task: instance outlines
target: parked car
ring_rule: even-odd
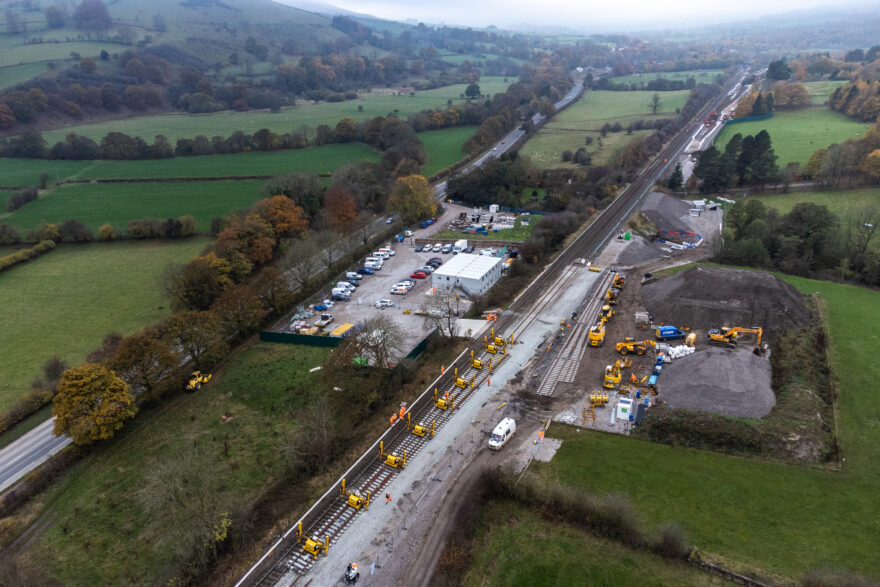
[[[442,251],[443,245],[439,243],[436,243],[432,248],[432,252],[437,253]]]
[[[327,305],[323,304],[317,304],[312,307],[317,311],[322,312],[328,310],[329,308]]]
[[[400,286],[396,286],[391,289],[390,293],[394,295],[405,295],[408,293],[408,289],[404,287]]]
[[[394,222],[394,218],[392,217],[388,217],[385,222],[387,223],[385,224],[391,224]]]
[[[372,269],[365,267],[361,268],[360,267],[357,271],[358,274],[363,275],[371,275],[375,273]]]
[[[443,254],[447,254],[451,253],[453,249],[453,245],[451,244],[446,244],[442,247],[441,251]]]
[[[364,277],[356,272],[346,272],[345,276],[348,281],[359,281]]]
[[[424,279],[428,276],[425,272],[421,271],[414,271],[410,276],[411,278],[418,279]]]
[[[422,252],[425,246],[426,245],[416,245],[414,249],[415,252]]]
[[[473,253],[475,249],[475,246],[471,245],[467,247],[466,247],[464,252],[467,253]]]
[[[412,230],[408,230],[408,229],[403,232],[404,237],[412,237],[414,233],[413,232]]]
[[[393,303],[392,300],[388,299],[383,299],[375,302],[375,307],[381,309],[383,309],[389,307],[393,307]]]
[[[392,287],[394,288],[404,287],[408,292],[413,287],[407,283],[399,282]]]
[[[411,279],[401,279],[400,283],[408,286],[409,287],[414,287],[417,283]]]
[[[333,294],[332,299],[335,301],[350,301],[350,294],[346,293],[341,293]]]
[[[430,264],[434,265],[434,264],[438,265],[438,266],[442,264],[443,262],[442,258],[438,257],[434,257],[430,259],[429,259],[427,263]]]
[[[426,228],[428,225],[426,221],[421,221],[419,224],[420,228]]]
[[[421,271],[427,274],[431,274],[435,271],[435,267],[431,265],[427,265],[420,268],[419,271]]]

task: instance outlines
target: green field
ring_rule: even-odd
[[[392,95],[392,90],[376,90],[351,101],[311,103],[302,99],[295,107],[283,109],[279,112],[259,111],[244,112],[224,111],[212,114],[193,115],[183,114],[164,114],[73,126],[42,133],[50,145],[64,138],[67,133],[74,132],[98,141],[111,131],[121,132],[151,141],[154,136],[162,134],[173,141],[179,138],[192,138],[200,134],[210,137],[217,135],[228,136],[238,130],[251,134],[265,127],[277,133],[291,132],[303,125],[314,128],[322,124],[335,126],[342,117],[350,116],[362,121],[377,116],[385,116],[396,111],[401,119],[425,109],[444,107],[450,98],[455,103],[464,103],[460,96],[466,90],[467,84],[458,84],[441,88],[416,92],[414,96],[408,94]],[[516,82],[515,77],[504,83],[503,78],[485,76],[479,82],[482,92],[490,95],[505,91],[509,85]],[[358,106],[364,106],[360,112]]]
[[[825,206],[840,219],[841,227],[846,227],[855,219],[855,215],[862,207],[870,205],[880,206],[880,188],[867,189],[816,192],[795,192],[783,194],[755,194],[750,196],[779,211],[780,215],[787,214],[797,203],[809,203]]]
[[[189,214],[195,216],[200,230],[209,230],[212,218],[228,216],[232,212],[252,205],[261,198],[260,189],[264,182],[260,180],[231,181],[164,183],[80,184],[61,186],[14,212],[0,215],[0,222],[12,225],[24,232],[44,222],[62,222],[69,219],[75,219],[85,224],[95,231],[103,224],[108,223],[123,230],[128,221],[148,216],[163,219]]]
[[[714,77],[724,73],[723,70],[700,70],[698,71],[656,72],[629,75],[610,78],[609,81],[615,83],[637,83],[642,84],[660,78],[685,81],[688,77],[693,77],[697,83],[712,83]]]
[[[99,55],[102,50],[106,50],[111,53],[120,53],[130,48],[130,46],[121,44],[100,42],[78,41],[74,42],[51,43],[5,46],[0,53],[0,67],[20,65],[51,60],[69,60],[71,52],[75,52],[84,57]]]
[[[0,317],[0,354],[4,362],[3,377],[0,381],[0,410],[4,410],[30,388],[30,383],[41,374],[40,367],[50,357],[59,356],[69,364],[81,363],[88,352],[99,347],[105,335],[111,332],[130,333],[143,326],[157,322],[169,312],[162,297],[156,280],[168,263],[185,262],[198,254],[210,241],[204,237],[172,242],[160,241],[81,245],[61,245],[55,250],[37,259],[0,273],[0,296],[4,301],[4,311]]]
[[[781,168],[791,162],[798,162],[804,166],[814,151],[836,143],[841,143],[851,138],[857,138],[864,135],[871,125],[854,121],[843,114],[823,107],[813,107],[799,110],[776,112],[772,118],[766,120],[747,122],[725,126],[715,141],[715,146],[722,150],[733,135],[739,133],[744,136],[757,134],[762,130],[766,130],[770,135],[775,152],[778,157],[777,163]]]
[[[662,93],[660,110],[657,115],[651,115],[648,102],[654,92],[636,91],[586,91],[581,100],[559,113],[535,134],[520,150],[520,154],[529,156],[539,165],[546,168],[554,168],[576,165],[560,161],[563,150],[575,151],[584,146],[592,156],[594,165],[605,164],[617,148],[639,134],[648,134],[652,131],[637,131],[630,135],[623,131],[619,133],[610,133],[603,139],[598,131],[603,125],[618,122],[624,127],[638,119],[651,120],[676,117],[675,110],[684,106],[689,96],[689,90]],[[592,145],[585,145],[585,136],[590,136],[594,139]],[[601,137],[602,147],[598,146]]]
[[[422,175],[429,177],[462,159],[466,154],[461,150],[464,143],[475,134],[477,127],[473,126],[465,126],[418,133],[418,137],[422,142],[428,155],[428,162],[422,169]]]
[[[53,522],[39,537],[40,546],[27,555],[61,583],[75,585],[165,584],[170,577],[160,575],[173,565],[180,538],[176,532],[179,521],[174,515],[160,516],[149,514],[137,494],[151,468],[176,456],[199,453],[203,470],[187,491],[187,497],[208,493],[207,502],[226,504],[231,517],[281,476],[286,461],[278,453],[295,425],[293,417],[278,417],[278,413],[293,414],[308,402],[318,374],[308,371],[321,363],[328,349],[279,344],[259,343],[232,358],[225,370],[228,374],[194,394],[181,395],[168,400],[161,408],[135,418],[113,439],[64,474],[63,481],[49,490]],[[92,552],[114,553],[97,564],[92,560]],[[220,418],[226,414],[233,418],[225,423]]]
[[[694,568],[670,562],[657,556],[640,551],[628,549],[613,541],[600,538],[566,524],[542,518],[539,514],[513,502],[493,502],[481,511],[477,523],[477,537],[474,544],[473,561],[461,584],[466,586],[555,585],[559,586],[592,585],[612,586],[713,585],[722,584],[720,580]]]
[[[829,98],[832,92],[837,88],[849,82],[842,80],[834,80],[832,81],[802,82],[807,89],[811,97],[811,103],[817,105],[823,105]]]
[[[876,466],[876,447],[880,437],[876,385],[880,370],[876,355],[880,347],[880,336],[863,325],[880,323],[880,292],[839,284],[782,276],[804,293],[819,293],[827,306],[831,362],[840,395],[837,408],[842,453],[845,461],[840,472],[773,462],[744,459],[711,452],[654,444],[609,434],[581,432],[566,426],[551,427],[549,435],[563,439],[562,447],[550,464],[538,463],[534,470],[549,479],[585,488],[597,493],[622,493],[629,496],[650,525],[670,519],[681,523],[695,544],[704,553],[733,567],[785,579],[798,579],[809,570],[825,567],[849,569],[876,579],[880,578],[880,559],[875,555],[880,526],[876,498],[880,480],[880,470]]]
[[[8,88],[22,82],[27,81],[45,72],[48,67],[46,63],[29,63],[21,65],[15,65],[0,67],[0,90]]]

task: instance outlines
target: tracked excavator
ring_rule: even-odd
[[[738,338],[740,334],[756,334],[756,346],[760,347],[762,341],[763,331],[761,327],[754,327],[750,328],[742,327],[722,327],[722,328],[709,330],[707,338],[709,344],[733,348],[737,346]]]
[[[656,342],[653,340],[648,340],[636,341],[631,337],[627,337],[621,342],[616,344],[616,351],[624,355],[629,354],[644,355],[648,347],[655,348],[656,350]]]
[[[631,365],[630,361],[626,359],[619,359],[611,365],[606,366],[604,374],[604,387],[609,389],[614,387],[620,383],[622,375],[621,370]]]

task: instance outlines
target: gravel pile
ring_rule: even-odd
[[[633,235],[632,240],[625,246],[616,259],[615,264],[625,266],[633,266],[657,260],[669,253],[664,251],[637,235]]]
[[[691,207],[690,203],[673,196],[658,192],[652,192],[646,196],[641,206],[641,212],[655,225],[658,230],[672,231],[698,232],[691,221],[689,211]]]
[[[732,349],[709,347],[664,365],[658,384],[658,396],[672,407],[722,414],[726,416],[760,418],[768,414],[775,405],[776,399],[771,387],[771,367],[768,359],[754,355],[749,349]]]
[[[695,267],[643,286],[641,291],[646,308],[654,315],[655,321],[693,329],[706,330],[723,326],[762,327],[765,333],[779,332],[808,324],[810,315],[801,295],[794,287],[767,273],[754,271],[709,267]]]

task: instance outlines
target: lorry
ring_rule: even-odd
[[[674,326],[666,325],[664,326],[660,326],[655,329],[655,336],[657,340],[661,340],[663,341],[668,340],[683,339],[687,336],[685,332]]]
[[[464,252],[468,245],[468,241],[463,239],[455,242],[453,249],[453,254],[458,254]]]

